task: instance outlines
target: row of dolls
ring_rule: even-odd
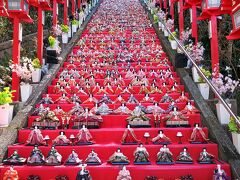
[[[103,119],[102,115],[114,114],[129,115],[126,119],[127,122],[131,124],[131,123],[146,122],[150,125],[151,118],[145,113],[153,114],[155,126],[158,127],[160,126],[160,123],[172,123],[176,122],[178,124],[185,123],[189,124],[188,120],[190,115],[199,112],[194,106],[189,103],[182,111],[178,111],[178,108],[174,105],[170,104],[168,109],[164,110],[156,104],[149,106],[146,108],[139,103],[132,111],[124,104],[121,105],[115,110],[110,109],[107,104],[103,103],[100,107],[96,106],[91,109],[87,108],[83,109],[79,104],[74,106],[68,113],[64,112],[59,106],[54,110],[50,110],[50,108],[41,106],[35,110],[34,115],[41,116],[35,118],[33,122],[55,122],[59,125],[61,119],[63,124],[72,122],[76,123],[80,122],[84,124],[86,122],[91,122],[102,123]]]
[[[128,94],[164,94],[168,93],[170,94],[177,93],[181,93],[183,88],[175,83],[171,86],[167,86],[165,82],[160,86],[153,84],[150,86],[145,86],[147,85],[141,83],[137,86],[131,84],[127,86],[123,86],[119,84],[115,86],[111,86],[109,82],[104,86],[100,86],[98,82],[96,85],[91,85],[88,83],[85,85],[81,85],[77,84],[73,85],[69,85],[69,83],[64,83],[66,82],[60,83],[62,84],[61,86],[59,81],[52,87],[53,89],[53,93],[58,94],[71,94],[86,95],[93,94],[98,95],[107,94],[111,95]]]
[[[85,164],[80,164],[81,170],[77,173],[76,180],[92,180],[92,178],[89,171],[86,169],[87,165]],[[222,169],[220,164],[217,164],[217,166],[215,170],[214,168],[213,179],[214,180],[220,180],[218,179],[225,180],[230,180],[225,171]],[[117,176],[116,180],[132,180],[132,178],[129,169],[128,171],[125,165],[123,165]],[[5,172],[3,176],[3,180],[8,180],[10,179],[19,180],[19,178],[20,180],[17,169],[16,171],[12,165],[10,168],[10,169]],[[40,176],[36,175],[31,175],[29,176],[28,176],[27,180],[39,180],[41,179]],[[193,180],[193,179],[192,175],[189,175],[185,176],[181,176],[180,179],[174,179],[177,180]],[[62,176],[56,176],[55,180],[69,180],[68,176],[60,175]],[[155,176],[148,176],[143,179],[145,180],[165,180],[163,179],[159,179]]]
[[[57,146],[78,145],[90,145],[94,143],[93,138],[90,132],[84,124],[83,126],[79,131],[75,137],[72,133],[69,138],[66,136],[64,131],[60,131],[58,136],[52,141],[52,144]],[[30,146],[39,145],[48,145],[48,141],[50,140],[49,136],[47,134],[44,138],[41,131],[36,125],[35,127],[30,133],[26,142],[26,145],[32,145]],[[206,135],[202,128],[197,124],[196,124],[191,133],[189,141],[191,143],[197,144],[202,143],[208,143],[209,140]],[[129,125],[127,125],[127,127],[124,131],[121,141],[122,144],[126,144],[131,145],[137,144],[141,142],[137,137],[135,133],[134,134],[134,129]],[[153,144],[171,144],[172,140],[165,134],[163,130],[159,130],[157,135],[153,138],[151,140]],[[148,134],[150,138],[150,134],[148,133]]]
[[[134,94],[131,94],[127,97],[120,94],[116,97],[107,95],[108,94],[102,94],[100,98],[99,97],[97,98],[93,96],[95,95],[89,94],[89,95],[86,100],[82,101],[79,95],[80,94],[73,94],[73,95],[69,97],[66,93],[63,93],[60,97],[58,96],[54,101],[53,98],[48,94],[47,94],[40,100],[39,104],[70,104],[74,103],[85,104],[103,104],[101,103],[110,104],[130,104],[149,103],[158,103],[157,96],[155,97],[148,95],[150,94],[145,94],[145,96],[140,101],[136,98]],[[176,98],[167,93],[160,97],[159,102],[160,103],[171,103],[169,102],[184,103],[191,102],[187,96],[186,96],[183,91],[180,96]],[[112,98],[116,98],[114,100],[110,99]]]
[[[35,145],[30,155],[27,159],[20,156],[17,150],[14,150],[13,154],[2,162],[5,164],[10,165],[22,165],[26,163],[26,161],[28,165],[62,165],[62,156],[53,145],[45,158],[39,147]],[[156,159],[157,164],[163,165],[170,164],[174,164],[173,154],[165,143],[160,149],[157,155],[157,161]],[[141,142],[135,150],[133,154],[134,158],[134,164],[151,164],[149,158],[149,154],[146,148],[145,148]],[[130,160],[122,152],[119,147],[108,159],[108,163],[114,165],[129,164]],[[184,147],[177,157],[175,163],[184,164],[193,164],[194,161],[189,152],[187,147]],[[215,158],[212,154],[208,153],[206,148],[204,147],[200,153],[197,161],[201,164],[211,164],[215,163]],[[64,164],[67,165],[78,165],[83,162],[78,156],[75,150],[73,149]],[[94,165],[98,165],[102,164],[102,163],[97,153],[92,150],[84,162],[90,165],[90,164]]]

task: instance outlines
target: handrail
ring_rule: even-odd
[[[204,74],[188,53],[179,41],[172,33],[169,28],[167,28],[166,24],[164,24],[166,23],[160,20],[161,22],[164,26],[164,27],[173,38],[174,38],[178,45],[192,63],[197,70],[197,71],[200,75],[206,82],[210,87],[211,89],[214,93],[219,99],[223,105],[229,113],[234,119],[237,124],[240,125],[240,121],[237,116],[236,116],[228,105],[218,92],[216,89]]]

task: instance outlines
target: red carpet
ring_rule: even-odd
[[[113,77],[115,72],[117,80],[120,74],[123,80],[121,86],[122,90],[126,88],[133,81],[133,77],[126,77],[128,68],[135,71],[133,76],[138,75],[142,69],[148,81],[146,88],[150,92],[154,83],[163,93],[149,93],[150,98],[154,99],[162,109],[167,110],[171,102],[160,102],[167,91],[180,112],[186,107],[186,101],[178,101],[182,91],[184,91],[184,86],[180,84],[180,79],[174,70],[166,55],[161,49],[161,45],[140,3],[134,0],[127,1],[119,0],[104,0],[97,12],[93,17],[87,28],[83,33],[80,41],[73,49],[68,58],[53,81],[48,87],[48,93],[54,104],[44,104],[44,107],[48,107],[54,111],[58,105],[65,111],[69,112],[75,104],[71,102],[60,103],[55,101],[61,97],[62,92],[56,92],[56,85],[58,81],[63,86],[70,82],[70,74],[65,75],[65,83],[61,79],[61,75],[67,69],[69,73],[75,70],[80,74],[74,77],[75,81],[69,88],[64,87],[67,97],[71,98],[73,94],[76,94],[82,102],[86,101],[91,92],[97,100],[101,99],[104,93],[97,93],[94,89],[97,85],[91,85],[87,89],[85,80],[91,78],[91,73],[100,86],[106,88],[106,75],[109,71]],[[62,166],[15,166],[21,180],[26,180],[29,175],[39,175],[42,180],[47,180],[54,179],[59,175],[67,175],[70,180],[74,180],[80,168],[79,166],[67,166],[63,165],[72,150],[75,149],[80,159],[84,160],[93,148],[104,164],[97,166],[88,166],[87,169],[89,170],[93,180],[115,180],[121,167],[117,165],[111,165],[107,162],[110,156],[120,147],[124,155],[128,157],[130,163],[126,168],[129,170],[133,180],[142,180],[147,176],[155,176],[167,180],[173,180],[185,175],[191,174],[195,180],[209,180],[213,179],[213,174],[216,164],[220,164],[230,178],[231,175],[230,166],[224,162],[218,160],[218,146],[210,141],[206,144],[193,144],[189,143],[190,137],[195,123],[199,123],[202,127],[200,113],[188,114],[188,120],[191,127],[175,127],[177,128],[166,127],[166,122],[161,122],[160,127],[154,127],[154,116],[151,114],[146,114],[150,119],[151,128],[133,128],[137,137],[145,146],[149,154],[150,165],[133,165],[134,158],[133,153],[138,145],[122,145],[121,140],[127,123],[126,119],[129,115],[110,114],[102,116],[103,120],[99,129],[89,129],[95,143],[91,145],[73,146],[56,146],[56,148],[62,156]],[[150,140],[157,135],[160,129],[163,130],[165,135],[171,139],[171,144],[167,145],[173,154],[174,161],[185,146],[190,154],[193,159],[193,164],[156,165],[157,154],[162,146],[153,144]],[[8,147],[8,157],[12,154],[14,150],[18,150],[19,155],[26,158],[30,156],[33,146],[26,146],[26,141],[31,130],[32,124],[36,118],[41,117],[32,115],[28,119],[28,127],[19,131],[17,143]],[[38,146],[46,158],[53,141],[59,134],[61,130],[61,123],[58,130],[41,130],[44,137],[48,135],[50,139],[47,146]],[[215,156],[215,164],[199,164],[197,161],[200,153],[205,146],[208,152]],[[142,102],[145,93],[141,91],[141,85],[133,85],[131,94],[146,107],[154,104],[151,102]],[[121,91],[117,87],[113,79],[110,81],[113,92],[107,91],[110,99],[114,101]],[[72,116],[69,125],[69,129],[64,130],[68,139],[72,133],[75,137],[79,130],[72,129],[74,116]],[[74,91],[77,82],[87,93],[87,95]],[[0,179],[2,179],[4,173],[10,166],[0,166]],[[117,109],[122,103],[108,103],[109,108],[113,109]],[[127,103],[126,105],[131,111],[136,107],[137,103]],[[81,107],[87,107],[90,109],[94,107],[94,103],[83,103]],[[149,143],[145,144],[146,140],[143,136],[146,131],[150,134]],[[128,101],[130,93],[122,93],[123,100]],[[180,139],[175,135],[180,131],[184,135],[181,139],[182,144],[179,144]],[[177,91],[170,91],[175,81],[177,84]],[[208,128],[203,128],[204,133],[208,136]],[[103,64],[105,62],[112,62],[117,60],[122,62]],[[116,7],[119,10],[118,16],[114,14]],[[169,114],[169,112],[161,115],[161,119]],[[128,10],[134,16],[129,18]],[[61,120],[64,116],[58,115],[57,117]],[[110,5],[115,2],[117,7]],[[185,97],[190,98],[186,92]],[[134,23],[133,18],[139,23]],[[167,84],[163,87],[163,82]],[[36,104],[37,109],[40,104]],[[122,30],[118,29],[122,26]],[[42,97],[46,97],[46,93]]]

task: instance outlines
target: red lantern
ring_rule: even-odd
[[[0,0],[0,16],[9,16],[9,15],[7,11],[7,4],[4,0]]]
[[[231,0],[233,1],[226,0],[222,0],[221,9],[228,12],[228,14],[230,14],[232,18],[232,24],[233,28],[229,36],[227,36],[227,39],[230,40],[240,39],[240,0]]]
[[[29,23],[33,22],[33,21],[29,15],[29,1],[27,0],[8,0],[7,3],[8,12],[10,16],[10,17],[15,18],[13,17],[17,17],[22,21],[29,22]]]

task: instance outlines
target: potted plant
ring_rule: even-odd
[[[77,32],[78,23],[79,22],[75,19],[71,21],[72,23],[72,29],[73,33]]]
[[[240,125],[235,122],[234,117],[233,119],[231,116],[230,121],[228,125],[230,131],[232,135],[233,144],[234,144],[239,154],[240,154]],[[240,123],[240,117],[238,117],[239,121]]]
[[[6,87],[2,89],[4,90],[0,92],[0,115],[1,113],[0,120],[0,127],[7,127],[11,121],[12,120],[13,112],[13,105],[10,105],[11,102],[12,104],[12,99],[13,95],[11,94],[15,91],[11,91],[9,87]]]
[[[31,59],[27,58],[28,57],[24,57],[22,58],[21,59],[21,64],[13,64],[11,67],[12,71],[16,73],[19,78],[20,76],[21,81],[20,86],[21,98],[22,102],[26,102],[32,92],[32,87],[29,83],[31,82],[32,73],[34,70]]]
[[[62,34],[62,43],[64,44],[68,43],[68,37],[69,27],[66,25],[62,24],[61,26]]]
[[[168,39],[170,42],[172,49],[174,49],[174,50],[178,48],[178,45],[175,39],[174,40],[174,36],[176,39],[177,35],[176,31],[175,31],[171,33],[173,34],[171,35],[170,36],[169,34]]]
[[[230,102],[235,96],[237,87],[239,86],[239,81],[235,80],[234,81],[228,71],[228,75],[224,76],[224,75],[218,72],[216,68],[215,67],[212,76],[212,81],[211,81],[213,85],[224,100],[228,103],[229,107],[231,107],[231,103]],[[230,115],[226,109],[220,101],[218,101],[218,103],[216,105],[217,115],[219,120],[221,124],[227,124],[229,123]]]
[[[204,99],[208,99],[209,98],[209,94],[210,88],[209,86],[202,77],[199,77],[198,84],[197,83],[200,92]],[[204,75],[209,79],[211,77],[211,73],[210,71],[203,68],[200,68]]]
[[[32,65],[34,69],[34,71],[32,73],[32,82],[36,83],[39,82],[40,82],[41,78],[41,64],[38,58],[35,58],[34,60],[33,58]]]

